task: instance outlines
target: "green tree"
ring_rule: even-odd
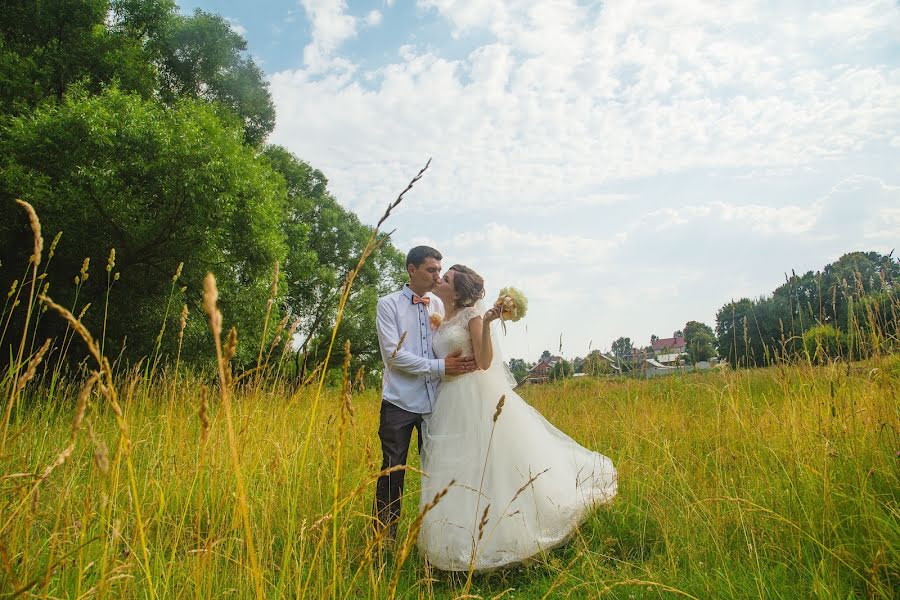
[[[72,300],[72,279],[79,271],[82,258],[91,257],[95,272],[82,291],[82,299],[94,303],[85,318],[95,334],[101,332],[106,281],[99,273],[111,249],[116,249],[116,271],[122,273],[110,296],[107,337],[111,351],[119,352],[127,335],[126,355],[136,357],[150,354],[165,311],[177,264],[185,262],[180,284],[187,287],[184,298],[194,313],[185,343],[206,357],[211,347],[199,309],[203,276],[210,270],[217,275],[225,326],[237,325],[240,333],[239,359],[254,359],[260,334],[274,263],[285,259],[286,247],[280,226],[286,200],[285,185],[264,160],[243,144],[241,131],[225,126],[209,105],[191,100],[180,101],[171,109],[112,88],[94,97],[71,95],[61,104],[44,106],[28,116],[13,118],[0,140],[0,236],[5,280],[16,278],[30,246],[27,221],[12,201],[19,196],[33,203],[47,232],[63,231],[64,238],[49,269],[50,295],[68,305]],[[169,316],[171,328],[177,328],[178,297]],[[59,319],[43,319],[50,332],[59,332]]]
[[[575,357],[572,362],[572,366],[575,373],[583,373],[584,365],[585,360],[581,357]]]
[[[517,382],[521,383],[527,375],[528,372],[533,365],[528,364],[524,359],[516,358],[511,358],[509,361],[509,367]]]
[[[541,355],[540,357],[540,361],[545,361],[550,359],[552,355],[550,351],[548,350],[544,350]]]
[[[614,355],[620,359],[630,356],[632,352],[633,344],[630,338],[622,336],[612,342],[611,350]]]
[[[550,382],[572,377],[574,370],[572,363],[561,358],[551,369],[549,375]]]
[[[158,37],[147,42],[152,56],[159,61],[161,98],[169,104],[185,97],[203,99],[224,107],[239,118],[243,125],[246,141],[252,145],[260,145],[275,126],[275,109],[262,72],[252,59],[246,55],[247,45],[242,36],[233,30],[224,17],[198,10],[190,17],[171,13],[164,22]]]
[[[822,364],[845,355],[846,351],[844,336],[834,326],[825,324],[813,326],[805,332],[802,337],[805,352],[811,361]]]
[[[4,3],[0,17],[0,112],[17,114],[29,110],[46,99],[60,101],[71,85],[76,83],[94,92],[115,80],[121,88],[140,92],[145,95],[152,93],[156,81],[154,64],[145,57],[140,40],[119,34],[106,24],[112,7],[107,0],[72,0],[52,2],[41,2],[34,0],[11,0]]]
[[[301,321],[297,342],[308,363],[315,364],[323,358],[334,321],[340,292],[348,274],[355,266],[373,228],[363,225],[356,216],[342,207],[327,190],[327,180],[323,174],[281,147],[269,145],[263,154],[275,171],[281,174],[287,184],[287,199],[285,215],[281,222],[281,228],[288,247],[288,253],[282,271],[288,290],[283,300],[285,310]],[[333,360],[342,361],[344,340],[351,340],[351,352],[360,365],[372,369],[378,366],[380,356],[374,327],[376,302],[379,297],[399,288],[405,279],[405,257],[385,238],[355,280],[333,354]]]
[[[694,321],[688,321],[684,328],[684,337],[687,348],[688,356],[689,361],[694,364],[701,361],[706,361],[716,355],[715,345],[716,341],[715,334],[710,326],[700,322]]]
[[[199,11],[190,16],[180,15],[172,0],[71,0],[60,2],[39,2],[35,0],[11,0],[0,13],[0,96],[0,113],[19,114],[48,99],[59,102],[74,83],[93,94],[114,83],[120,89],[136,92],[146,99],[160,99],[172,107],[183,98],[201,99],[217,107],[221,119],[238,119],[242,125],[246,142],[259,146],[273,129],[275,120],[274,106],[262,72],[247,53],[247,43],[221,16]]]
[[[583,372],[590,376],[597,376],[607,374],[612,371],[609,361],[602,357],[599,350],[594,350],[585,357],[584,361]]]

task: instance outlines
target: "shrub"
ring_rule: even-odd
[[[812,327],[803,333],[803,345],[806,353],[811,361],[821,364],[845,355],[846,351],[846,341],[842,333],[831,325],[821,324]]]

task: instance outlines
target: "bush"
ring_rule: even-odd
[[[811,361],[822,364],[842,356],[846,353],[846,341],[841,332],[831,325],[824,324],[812,327],[803,333],[803,345],[806,353]]]

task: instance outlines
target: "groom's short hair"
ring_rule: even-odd
[[[428,246],[418,246],[411,249],[408,253],[406,259],[406,265],[409,266],[411,264],[417,268],[428,258],[433,258],[440,261],[443,258],[441,253],[437,250]]]

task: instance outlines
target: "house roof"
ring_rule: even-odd
[[[550,358],[544,359],[539,360],[537,364],[532,367],[529,371],[529,374],[536,372],[543,372],[551,368],[560,361],[563,359],[558,356],[551,356]]]
[[[669,338],[664,338],[658,339],[652,342],[652,349],[655,351],[659,351],[667,348],[671,349],[678,348],[682,348],[686,347],[686,343],[683,337],[673,337]]]
[[[655,368],[660,369],[671,370],[675,370],[676,368],[662,364],[654,359],[645,359],[645,363]]]

